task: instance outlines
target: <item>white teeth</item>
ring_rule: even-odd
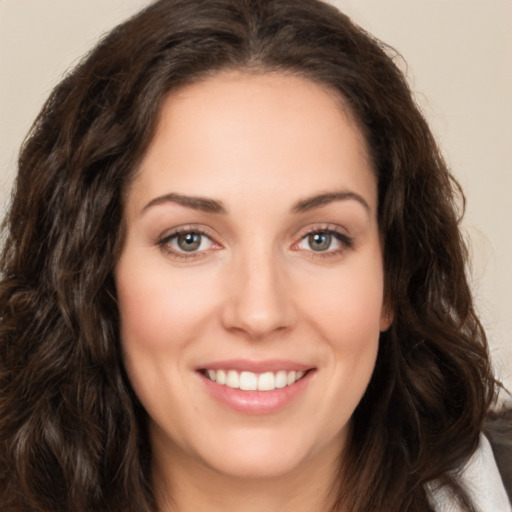
[[[218,370],[216,373],[216,382],[223,385],[226,384],[226,372],[223,370]]]
[[[258,390],[261,391],[265,391],[274,390],[275,388],[275,377],[273,373],[271,372],[265,372],[267,373],[260,374],[258,377]]]
[[[275,382],[275,387],[278,388],[282,388],[286,386],[287,384],[287,375],[286,371],[279,371],[276,373]]]
[[[239,388],[242,390],[255,390],[258,388],[257,377],[255,373],[244,371],[240,373]]]
[[[229,387],[246,391],[270,391],[292,385],[299,380],[305,375],[306,371],[288,371],[282,370],[275,372],[266,372],[261,374],[245,371],[239,372],[235,370],[213,370],[209,369],[204,373],[211,381],[216,382],[221,385],[225,385]]]
[[[227,374],[226,383],[227,386],[233,388],[239,388],[239,375],[237,371],[233,370],[229,370]]]

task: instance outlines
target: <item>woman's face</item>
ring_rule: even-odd
[[[373,373],[380,333],[389,323],[384,313],[382,253],[377,222],[377,187],[362,134],[333,93],[305,79],[282,74],[253,75],[227,72],[172,93],[164,102],[157,130],[125,201],[126,239],[116,270],[124,361],[131,384],[149,416],[149,429],[156,462],[206,468],[229,475],[260,477],[279,475],[337,458],[343,447],[351,417]]]

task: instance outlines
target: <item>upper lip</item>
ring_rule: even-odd
[[[313,366],[289,360],[274,359],[270,360],[259,360],[261,361],[238,359],[215,361],[204,364],[197,367],[196,370],[226,370],[247,371],[255,373],[276,372],[281,370],[290,371],[306,371],[314,368]]]

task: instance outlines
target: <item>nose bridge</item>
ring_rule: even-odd
[[[280,257],[271,247],[262,243],[253,245],[250,249],[240,254],[236,261],[231,277],[230,293],[225,305],[224,316],[224,321],[227,328],[242,331],[253,338],[260,338],[274,331],[287,329],[293,324],[295,316],[285,269]]]

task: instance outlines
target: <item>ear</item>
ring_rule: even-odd
[[[391,325],[393,321],[394,317],[394,312],[392,308],[387,304],[383,304],[381,312],[380,325],[380,331],[383,332],[387,330]]]

